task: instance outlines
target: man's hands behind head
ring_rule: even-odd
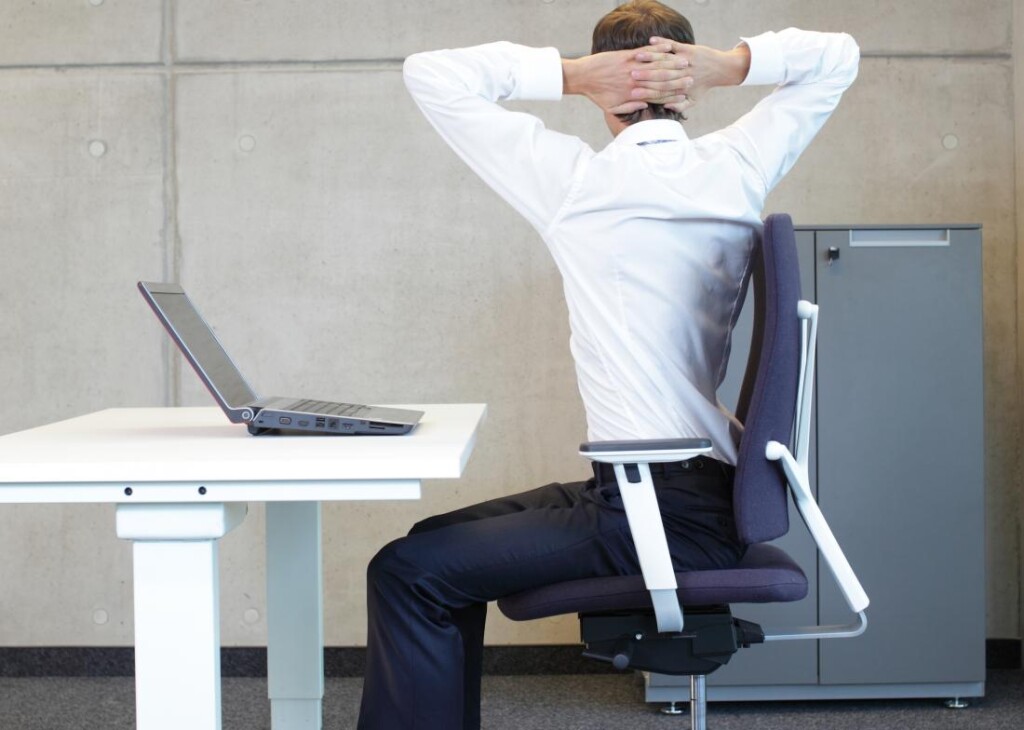
[[[637,54],[637,61],[646,64],[631,72],[638,84],[631,93],[634,98],[647,98],[640,94],[664,92],[673,86],[667,85],[688,82],[684,99],[666,102],[665,107],[673,111],[682,112],[700,101],[708,91],[719,86],[735,86],[741,84],[746,77],[750,67],[750,50],[744,43],[729,51],[721,51],[707,46],[684,44],[655,36],[651,40],[652,46]],[[664,52],[660,50],[666,46],[670,48],[669,54],[685,63],[686,75],[682,80],[664,81],[653,64],[663,62]]]
[[[648,103],[675,104],[686,102],[686,91],[692,83],[687,74],[688,60],[671,52],[671,45],[664,42],[642,48],[593,54],[576,59],[562,59],[564,93],[584,95],[603,110],[613,114],[627,114],[647,108]]]
[[[682,112],[701,100],[708,91],[717,86],[739,85],[746,78],[750,62],[750,50],[744,43],[730,51],[720,51],[706,46],[683,44],[667,39],[656,37],[651,39],[651,45],[643,48],[594,54],[577,59],[562,61],[564,94],[582,94],[603,110],[613,114],[627,114],[647,108],[648,104],[661,104],[671,111]]]

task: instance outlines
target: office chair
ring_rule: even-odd
[[[836,541],[811,492],[807,470],[818,307],[801,299],[795,235],[789,215],[768,216],[760,243],[753,253],[754,334],[736,414],[744,425],[733,487],[734,513],[739,538],[748,546],[741,562],[732,569],[674,572],[648,464],[683,461],[712,450],[709,439],[583,443],[579,453],[594,461],[613,464],[643,576],[606,577],[563,582],[509,596],[497,603],[508,618],[521,621],[569,613],[579,614],[585,656],[610,663],[620,670],[633,669],[672,675],[690,675],[692,730],[706,730],[706,676],[728,662],[739,648],[766,641],[855,637],[865,631],[868,598]],[[766,542],[784,535],[790,528],[786,492],[791,491],[795,504],[856,618],[850,625],[767,629],[732,616],[728,603],[794,602],[807,596],[808,586],[804,572],[784,551]]]

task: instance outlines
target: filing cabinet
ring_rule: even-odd
[[[985,694],[985,607],[981,229],[977,225],[879,227],[865,226],[797,227],[803,296],[821,305],[810,470],[818,501],[871,600],[866,633],[854,639],[774,642],[741,650],[728,665],[707,678],[710,700],[917,697],[971,697]],[[769,627],[846,623],[853,619],[796,511],[791,512],[791,531],[777,542],[801,564],[811,583],[808,598],[794,604],[734,605],[733,614]],[[719,392],[723,404],[734,406],[749,348],[751,314],[747,305],[734,333],[729,372]],[[649,676],[647,701],[686,701],[690,687],[686,677]]]

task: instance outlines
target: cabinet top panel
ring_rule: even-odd
[[[957,230],[980,230],[983,225],[976,223],[947,224],[939,223],[920,223],[918,224],[861,224],[839,225],[835,224],[823,225],[794,225],[795,231],[822,231],[845,230],[917,230],[921,229],[932,230],[940,229]]]

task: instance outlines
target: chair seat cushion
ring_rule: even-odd
[[[682,572],[676,574],[679,599],[683,606],[695,606],[738,603],[788,602],[803,599],[808,593],[807,579],[800,567],[782,549],[766,544],[750,545],[740,563],[731,569]],[[642,576],[619,576],[576,580],[545,586],[506,597],[498,601],[499,609],[510,619],[520,621],[571,613],[652,609],[650,596],[645,587]]]

